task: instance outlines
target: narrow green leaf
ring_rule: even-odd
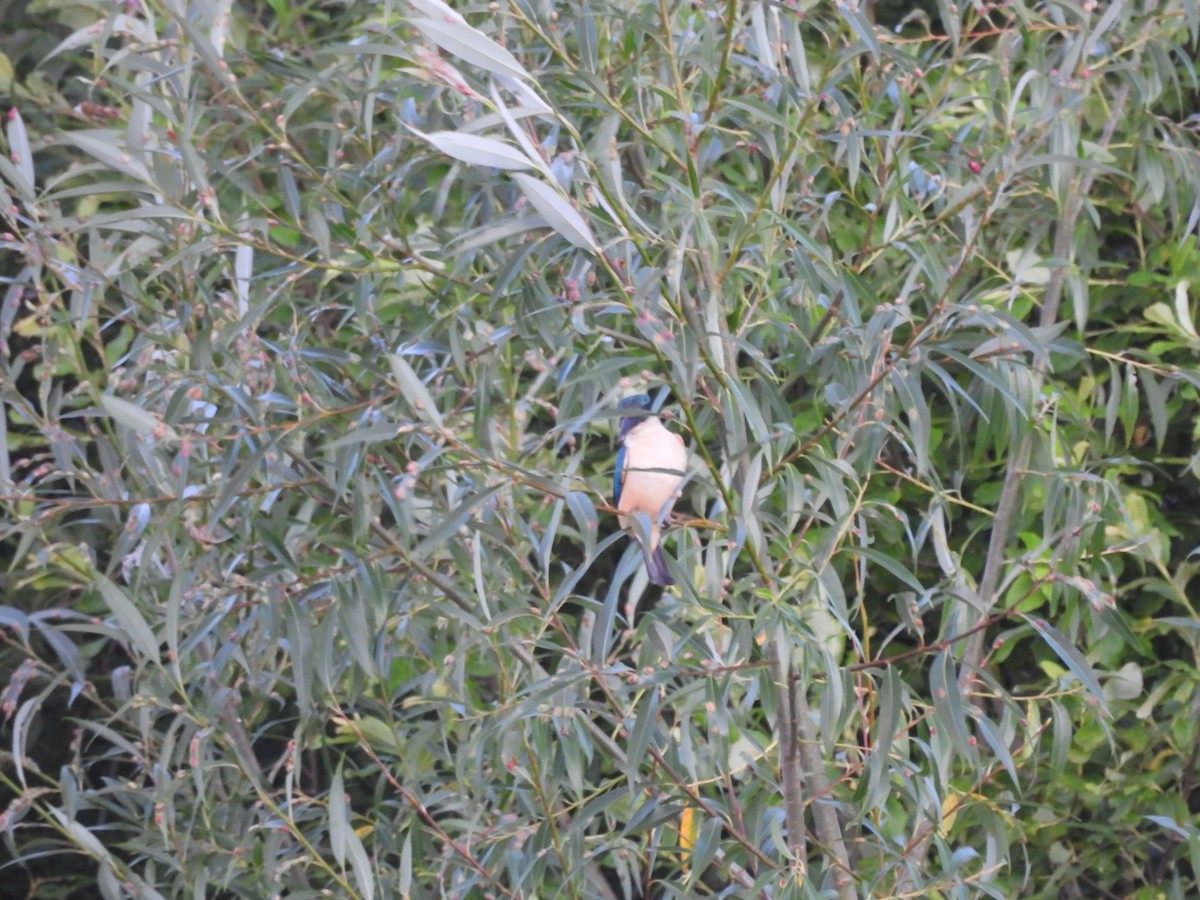
[[[765,4],[753,3],[750,7],[750,33],[753,38],[753,50],[759,64],[760,71],[776,72],[777,68],[777,62],[774,51],[774,41],[768,29],[765,11]]]
[[[821,689],[820,698],[821,717],[820,722],[820,735],[824,751],[828,757],[833,757],[836,737],[840,734],[846,717],[849,713],[847,707],[851,705],[846,703],[847,693],[844,680],[844,673],[833,654],[824,645],[820,649],[821,664],[825,675],[825,683]]]
[[[636,709],[635,720],[630,734],[626,752],[628,763],[626,778],[631,790],[637,790],[641,783],[639,772],[641,765],[645,761],[648,750],[655,740],[659,702],[659,692],[653,685],[645,689]]]
[[[0,491],[11,492],[12,477],[11,470],[11,463],[9,455],[8,428],[8,414],[0,414]]]
[[[281,196],[285,209],[292,223],[298,226],[303,223],[303,210],[298,185],[294,173],[289,165],[283,165],[278,168]]]
[[[107,394],[100,398],[100,405],[108,415],[120,424],[139,434],[152,435],[163,440],[178,441],[178,436],[174,429],[164,423],[160,417],[127,400]]]
[[[0,606],[0,627],[10,628],[23,642],[28,641],[30,630],[30,621],[28,615],[14,607],[8,606]]]
[[[975,755],[966,723],[966,706],[954,670],[954,658],[950,653],[943,651],[936,656],[930,669],[930,686],[934,701],[936,717],[940,728],[949,736],[959,753],[966,759],[973,759]]]
[[[70,837],[79,847],[98,861],[111,865],[113,861],[109,853],[101,841],[85,826],[74,820],[68,820],[63,814],[56,810],[52,810],[68,832]]]
[[[1094,699],[1101,710],[1108,715],[1108,708],[1102,687],[1094,671],[1083,655],[1066,636],[1045,620],[1026,617],[1034,630],[1084,686]]]
[[[1052,733],[1052,744],[1050,758],[1050,774],[1052,778],[1060,776],[1065,770],[1073,737],[1073,727],[1070,716],[1064,706],[1056,700],[1052,700],[1051,704],[1053,728]]]
[[[283,611],[291,665],[290,670],[292,685],[296,693],[296,704],[302,715],[307,714],[313,707],[313,687],[315,679],[312,662],[313,646],[313,633],[310,625],[306,619],[307,606],[296,603],[285,603]]]
[[[465,18],[442,0],[407,0],[408,3],[422,15],[431,19],[466,24]]]
[[[547,222],[553,229],[577,248],[598,253],[599,248],[588,224],[565,196],[559,190],[532,176],[515,172],[511,177],[516,181],[534,208]]]
[[[1197,332],[1190,307],[1189,296],[1190,283],[1186,280],[1181,280],[1175,285],[1174,298],[1175,320],[1180,331],[1192,342],[1200,342],[1200,336]]]
[[[787,50],[791,64],[791,73],[804,97],[810,96],[812,92],[812,77],[809,70],[808,62],[800,27],[801,19],[797,16],[786,16],[784,20],[787,31]]]
[[[662,802],[662,795],[656,793],[647,798],[629,817],[621,833],[624,838],[646,832],[658,827],[665,822],[677,820],[679,813],[679,808]]]
[[[597,511],[588,494],[578,491],[570,491],[566,497],[567,507],[576,523],[577,529],[584,543],[584,558],[590,558],[594,555],[599,527],[599,520]]]
[[[881,48],[872,23],[857,5],[853,5],[846,3],[839,3],[834,5],[838,13],[849,26],[873,57],[878,60],[881,52]]]
[[[579,9],[579,14],[576,21],[576,33],[579,46],[579,54],[585,70],[594,73],[599,70],[599,61],[597,27],[595,16],[588,3],[584,0]]]
[[[1084,54],[1097,52],[1102,37],[1116,21],[1125,5],[1124,0],[1111,0],[1107,7],[1085,40],[1081,49]]]
[[[31,147],[22,116],[17,108],[13,107],[9,110],[6,131],[10,159],[20,177],[21,183],[14,185],[23,195],[27,189],[32,195],[35,184],[35,173]]]
[[[123,139],[117,132],[106,129],[92,129],[61,132],[61,139],[114,170],[130,177],[145,186],[154,188],[154,181],[144,164],[138,159],[126,152],[123,145]]]
[[[416,18],[409,21],[431,41],[447,52],[470,64],[475,65],[495,75],[516,77],[532,83],[532,77],[510,52],[464,21]]]
[[[373,900],[375,893],[375,880],[374,871],[360,837],[354,830],[350,829],[346,837],[347,849],[350,856],[355,883],[358,888],[359,895],[369,900]]]
[[[325,447],[329,450],[334,450],[347,445],[382,442],[390,441],[396,438],[400,428],[399,424],[391,422],[382,422],[355,429],[330,441]]]
[[[30,730],[34,722],[34,717],[41,708],[43,698],[39,695],[30,698],[20,705],[12,719],[12,748],[13,756],[12,763],[16,771],[17,778],[22,788],[28,789],[25,774],[25,762],[27,758],[27,741]]]
[[[465,232],[453,243],[453,251],[458,254],[466,254],[514,236],[538,229],[543,225],[536,219],[521,218],[505,220]]]
[[[690,855],[687,884],[693,884],[696,879],[704,875],[720,846],[720,838],[724,825],[723,821],[717,817],[706,817],[700,828]]]
[[[82,47],[104,44],[112,35],[121,35],[133,38],[136,43],[143,45],[151,44],[156,38],[151,24],[137,16],[119,13],[90,22],[74,31],[53,48],[47,55],[47,59],[68,51]]]
[[[944,347],[940,350],[947,356],[960,364],[974,375],[976,379],[989,387],[1001,397],[1007,406],[1014,408],[1023,413],[1020,402],[1012,391],[1010,385],[995,366],[981,363],[964,354],[949,348]],[[980,416],[986,417],[981,409]]]
[[[235,454],[230,455],[226,469],[222,474],[221,488],[209,511],[209,522],[214,525],[222,519],[238,501],[244,498],[244,491],[254,476],[262,477],[265,473],[262,463],[267,454],[271,452],[280,439],[276,435],[268,441],[258,445],[246,459],[239,460]]]
[[[912,572],[897,560],[890,556],[879,552],[871,548],[846,544],[842,549],[844,552],[860,556],[881,567],[906,584],[919,595],[924,595],[926,589]]]
[[[445,427],[437,405],[425,384],[405,359],[397,354],[388,354],[387,359],[393,374],[410,405],[419,417],[439,428]]]
[[[375,892],[375,879],[365,849],[359,837],[352,827],[341,768],[339,768],[333,777],[329,793],[329,823],[330,847],[339,864],[344,868],[348,857],[360,895],[371,900]]]
[[[1110,378],[1108,386],[1108,394],[1105,412],[1105,434],[1106,442],[1111,442],[1118,418],[1121,399],[1123,395],[1123,384],[1120,373],[1120,369],[1115,362],[1110,362],[1109,366],[1110,372]]]
[[[591,658],[593,665],[600,666],[606,664],[615,638],[615,630],[620,598],[619,590],[610,589],[597,615],[593,628]],[[631,546],[627,553],[641,555],[641,550]]]
[[[499,140],[478,135],[449,131],[425,133],[410,129],[421,138],[443,153],[455,159],[474,165],[506,170],[522,170],[534,168],[535,164],[519,150]]]
[[[1166,392],[1160,383],[1148,369],[1143,368],[1139,374],[1139,379],[1149,413],[1153,432],[1155,437],[1157,450],[1161,453],[1163,449],[1169,428],[1169,414],[1167,409]]]
[[[97,571],[93,576],[93,582],[124,632],[136,648],[146,660],[158,660],[158,641],[145,618],[121,588]]]
[[[398,881],[398,888],[403,899],[407,900],[412,897],[412,878],[413,874],[412,859],[412,834],[410,830],[406,835],[401,851],[401,856]]]
[[[1126,447],[1131,446],[1135,435],[1140,409],[1140,399],[1137,388],[1139,373],[1136,367],[1131,364],[1127,363],[1124,384],[1124,391],[1121,397],[1119,407],[1119,415],[1124,433]]]
[[[902,693],[899,677],[894,667],[888,667],[883,673],[877,698],[876,726],[874,730],[874,744],[867,766],[867,788],[864,799],[864,813],[881,808],[890,788],[890,754],[901,720]]]
[[[537,556],[538,564],[543,573],[548,575],[554,559],[553,550],[554,542],[558,535],[559,528],[562,522],[565,504],[560,500],[553,503],[550,515],[542,526],[541,534],[537,541]]]
[[[317,246],[323,261],[330,261],[333,257],[333,242],[331,228],[320,203],[311,203],[306,206],[303,224],[309,236]]]
[[[1015,763],[1007,744],[996,725],[985,715],[980,715],[977,719],[978,728],[984,739],[1003,766],[1011,779],[1014,789],[1019,796],[1021,792],[1021,787]]]
[[[1144,818],[1174,833],[1180,837],[1186,839],[1191,837],[1200,835],[1200,830],[1192,826],[1185,827],[1180,825],[1176,820],[1168,816],[1156,815],[1145,815]]]
[[[451,512],[437,524],[413,551],[414,556],[423,557],[441,545],[461,527],[475,512],[477,508],[486,502],[504,486],[495,485],[472,492]]]
[[[929,456],[932,428],[929,409],[920,382],[919,374],[906,367],[894,370],[891,377],[891,382],[909,425],[910,448],[914,458],[917,475],[924,476],[929,470],[930,456]]]
[[[497,87],[493,82],[490,93],[497,112],[502,119],[528,161],[541,172],[543,177],[549,180],[553,176],[543,157],[543,150],[538,146],[530,135],[531,129],[518,123],[515,115],[508,109]],[[531,114],[532,110],[525,110],[526,115]]]

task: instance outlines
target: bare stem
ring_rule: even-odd
[[[1005,553],[1011,528],[1019,503],[1021,484],[1032,454],[1034,429],[1027,428],[1016,451],[1009,460],[993,523],[979,593],[984,607],[976,613],[978,619],[986,618],[999,600],[996,594],[1006,562]],[[1039,324],[1044,327],[1057,323],[1068,268],[1065,261],[1071,256],[1074,233],[1083,204],[1093,184],[1097,169],[1082,171],[1073,181],[1064,204],[1063,213],[1056,225],[1052,256],[1062,262],[1052,270],[1043,297]],[[1106,147],[1123,113],[1129,90],[1128,84],[1124,83],[1116,90],[1099,142],[1099,147]],[[983,656],[985,633],[980,631],[973,634],[963,653],[960,679],[963,683],[972,677]],[[1047,367],[1046,361],[1038,360],[1033,363],[1034,376],[1039,382]]]
[[[830,786],[804,690],[788,672],[780,658],[774,657],[772,666],[780,694],[778,719],[781,777],[787,826],[789,850],[796,865],[807,875],[807,841],[804,817],[806,784],[809,796],[816,798],[828,797]],[[854,900],[858,896],[841,825],[835,810],[829,803],[819,801],[811,804],[817,840],[831,858],[834,870],[834,883],[840,900]]]
[[[1009,460],[993,523],[979,589],[983,607],[975,612],[972,626],[989,619],[999,600],[997,591],[1006,562],[1008,539],[1019,504],[1021,486],[1033,449],[1034,431],[1031,426],[1025,432],[1016,450]],[[1044,292],[1039,323],[1044,327],[1057,322],[1067,272],[1066,260],[1070,257],[1075,229],[1086,198],[1097,174],[1095,169],[1082,172],[1072,182],[1055,230],[1052,255],[1062,262],[1053,269]],[[896,885],[895,894],[906,895],[915,891],[914,872],[922,868],[934,832],[927,813],[916,817],[912,833],[919,836],[913,842],[909,855],[915,864],[905,868]],[[973,679],[981,663],[985,646],[986,629],[973,630],[963,652],[958,683],[964,687]],[[1098,145],[1106,148],[1123,113],[1129,92],[1128,83],[1122,83],[1116,91]],[[1033,369],[1038,381],[1045,374],[1046,364],[1036,360]]]

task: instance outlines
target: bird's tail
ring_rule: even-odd
[[[656,545],[652,552],[645,554],[646,567],[650,583],[659,586],[669,586],[675,584],[675,580],[671,576],[668,571],[665,557],[661,545]]]

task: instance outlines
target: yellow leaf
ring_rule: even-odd
[[[689,807],[683,810],[680,820],[680,845],[683,850],[690,851],[694,846],[697,838],[699,826],[694,808]]]
[[[30,315],[18,320],[11,329],[19,336],[28,338],[41,335],[43,331],[37,315]]]
[[[953,795],[947,795],[942,802],[941,813],[941,820],[939,826],[939,836],[946,837],[952,827],[956,816],[962,804],[960,797]]]

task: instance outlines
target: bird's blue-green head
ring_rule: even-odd
[[[618,409],[636,409],[647,411],[651,410],[651,398],[646,394],[638,394],[625,397],[618,402]],[[618,440],[623,441],[626,435],[635,427],[647,417],[643,416],[622,416],[619,422]]]

